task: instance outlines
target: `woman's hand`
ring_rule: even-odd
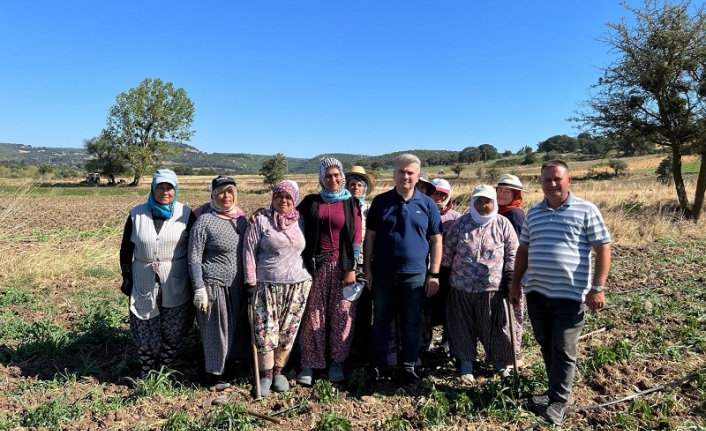
[[[355,272],[354,270],[349,270],[351,271],[346,271],[345,270],[342,284],[343,286],[347,286],[356,283]]]
[[[193,302],[194,306],[202,312],[207,314],[208,309],[209,301],[206,289],[204,287],[195,289]]]

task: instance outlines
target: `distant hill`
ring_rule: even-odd
[[[236,174],[257,174],[264,160],[273,156],[238,153],[207,153],[187,144],[173,143],[180,153],[165,160],[165,165],[179,165],[199,171],[205,170]],[[338,159],[346,166],[361,165],[369,169],[377,168],[384,169],[391,168],[397,156],[405,152],[412,152],[420,158],[424,165],[451,165],[457,160],[458,152],[442,150],[409,150],[377,156],[371,156],[337,153],[321,154],[308,159],[287,157],[289,173],[317,173],[321,158],[334,157]],[[0,164],[19,164],[40,165],[47,164],[57,167],[73,168],[83,170],[89,157],[83,148],[64,148],[42,147],[23,144],[0,143]]]

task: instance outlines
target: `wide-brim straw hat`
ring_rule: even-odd
[[[504,187],[522,191],[523,187],[522,183],[517,176],[510,174],[504,174],[498,178],[497,187]]]
[[[365,169],[361,166],[352,166],[350,171],[345,173],[346,181],[348,183],[348,177],[352,175],[357,175],[361,176],[366,180],[367,186],[367,194],[370,194],[375,188],[375,178],[373,175],[366,173]]]

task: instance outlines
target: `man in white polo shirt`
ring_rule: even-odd
[[[571,390],[576,367],[576,355],[578,338],[584,325],[585,308],[592,310],[603,308],[605,301],[603,289],[610,268],[611,238],[600,212],[594,204],[574,196],[569,190],[571,180],[568,165],[559,159],[545,162],[541,169],[541,181],[545,199],[528,211],[519,240],[511,291],[509,297],[513,304],[519,305],[521,278],[527,270],[528,278],[525,288],[528,313],[536,340],[540,346],[548,377],[548,393],[533,397],[534,404],[547,405],[542,416],[550,422],[557,425],[564,421],[566,405],[572,403]],[[591,278],[591,250],[595,251],[595,269]]]

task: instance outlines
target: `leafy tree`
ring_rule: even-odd
[[[625,8],[635,16],[634,20],[608,24],[609,30],[602,40],[618,55],[615,61],[603,69],[603,75],[594,86],[594,95],[585,102],[587,110],[578,112],[573,120],[579,122],[584,129],[619,140],[628,138],[639,141],[650,142],[671,148],[672,161],[671,170],[679,205],[684,213],[698,220],[702,210],[706,188],[706,163],[702,163],[698,176],[693,207],[689,203],[682,173],[682,156],[691,153],[700,154],[703,161],[706,154],[706,73],[706,6],[701,5],[690,13],[690,3],[653,0],[645,0],[643,10],[623,4]]]
[[[109,111],[105,133],[109,135],[112,142],[120,147],[128,165],[134,170],[133,185],[138,185],[142,176],[149,174],[158,166],[163,157],[176,151],[173,146],[168,145],[168,140],[178,142],[189,141],[195,132],[190,128],[194,118],[194,105],[183,88],[175,88],[171,82],[164,83],[161,79],[146,78],[138,86],[118,95],[115,104]]]
[[[568,136],[569,135],[555,135],[542,142],[538,144],[537,152],[545,152],[545,153],[553,151],[560,153],[575,152],[578,148],[578,143],[576,139]]]
[[[459,178],[461,173],[465,169],[465,165],[461,163],[457,163],[451,167],[451,171],[457,174],[457,178]]]
[[[481,144],[478,148],[480,155],[480,159],[484,162],[498,158],[498,153],[497,149],[493,146],[489,144]]]
[[[614,170],[616,176],[628,169],[627,163],[625,161],[617,159],[610,159],[609,162],[609,167]]]
[[[259,172],[260,175],[264,176],[263,183],[271,187],[272,187],[284,179],[287,167],[287,161],[285,157],[282,153],[277,153],[272,157],[264,161]]]
[[[124,174],[127,170],[126,160],[123,152],[120,146],[115,143],[107,133],[102,133],[101,135],[84,140],[83,143],[89,158],[85,165],[87,172],[97,172],[109,178],[109,183],[114,183],[116,175]]]
[[[481,153],[478,147],[474,147],[470,146],[463,149],[458,155],[458,162],[466,164],[469,163],[475,163],[481,159]]]
[[[671,185],[673,180],[672,161],[672,155],[670,154],[664,159],[661,162],[655,172],[657,175],[657,180],[662,183],[666,185]]]
[[[533,153],[531,146],[527,145],[520,150],[520,154],[524,154],[524,160],[522,161],[522,165],[530,165],[535,163],[535,153]]]

